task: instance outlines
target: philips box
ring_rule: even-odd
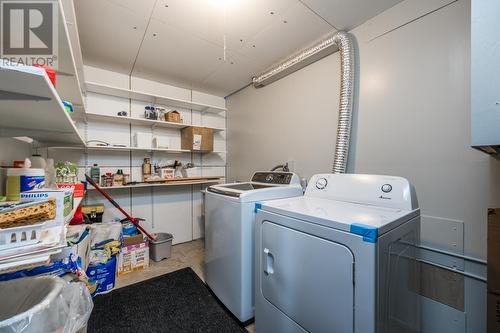
[[[58,222],[64,222],[66,216],[70,214],[73,208],[73,193],[71,189],[36,189],[31,191],[23,192],[20,195],[21,201],[46,200],[44,199],[53,198],[56,200],[56,216],[55,220]]]

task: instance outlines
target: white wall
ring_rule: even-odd
[[[470,147],[470,2],[466,0],[408,0],[383,13],[352,31],[357,41],[359,54],[357,70],[358,90],[356,96],[349,172],[398,175],[408,178],[416,187],[422,214],[422,240],[424,244],[480,258],[486,258],[486,223],[488,207],[500,207],[500,162]],[[339,55],[336,53],[266,87],[259,89],[248,87],[228,98],[228,180],[246,180],[256,170],[268,169],[283,161],[294,161],[295,171],[302,177],[309,178],[313,173],[330,172],[332,166],[337,119],[339,80]],[[468,298],[463,318],[457,318],[469,332],[481,332],[484,328],[484,285],[468,281],[466,285]],[[471,293],[471,287],[480,292]]]

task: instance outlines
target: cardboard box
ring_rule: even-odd
[[[56,216],[55,220],[59,222],[64,222],[65,217],[72,212],[73,206],[73,195],[72,190],[68,189],[36,189],[31,191],[23,192],[20,195],[21,201],[44,200],[42,199],[55,198],[56,200]]]
[[[79,183],[75,184],[57,184],[55,185],[59,188],[65,189],[69,189],[73,190],[73,197],[76,198],[81,198],[84,196],[85,192],[85,187],[83,183]]]
[[[117,263],[116,256],[112,256],[106,264],[92,264],[88,266],[86,273],[89,279],[90,283],[96,283],[96,289],[92,292],[92,296],[107,293],[113,290],[115,285],[116,279],[116,273]]]
[[[488,291],[487,302],[487,333],[496,333],[500,332],[500,295],[495,294]]]
[[[202,127],[187,127],[181,130],[181,148],[196,151],[213,151],[213,144],[214,140],[213,133],[213,129]]]
[[[123,275],[131,272],[140,270],[145,269],[149,266],[149,244],[146,242],[142,242],[142,243],[121,247],[121,251],[118,256],[118,275]]]
[[[175,111],[170,111],[165,114],[165,121],[170,122],[182,123],[182,121],[181,116],[179,112],[174,110]]]
[[[487,285],[488,291],[495,293],[500,295],[500,209],[488,209],[488,220],[487,253]]]
[[[123,237],[123,240],[122,245],[125,247],[131,245],[139,244],[144,242],[144,237],[140,232],[139,234],[132,236]]]

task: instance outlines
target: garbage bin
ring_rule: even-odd
[[[166,233],[158,233],[155,240],[150,240],[150,255],[151,259],[157,262],[164,259],[168,259],[171,255],[171,247],[173,238],[172,234]]]
[[[58,277],[41,276],[43,277],[31,277],[7,281],[0,283],[0,294],[5,302],[0,302],[0,333],[20,333],[53,332],[75,333],[85,326],[90,316],[93,306],[91,297],[86,287],[81,283],[69,283]]]

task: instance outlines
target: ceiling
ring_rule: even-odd
[[[108,69],[175,85],[224,96],[250,83],[251,77],[326,34],[338,30],[349,30],[403,0],[181,0],[75,0],[75,4],[83,56],[85,64]],[[224,61],[224,35],[226,42],[226,58]]]

